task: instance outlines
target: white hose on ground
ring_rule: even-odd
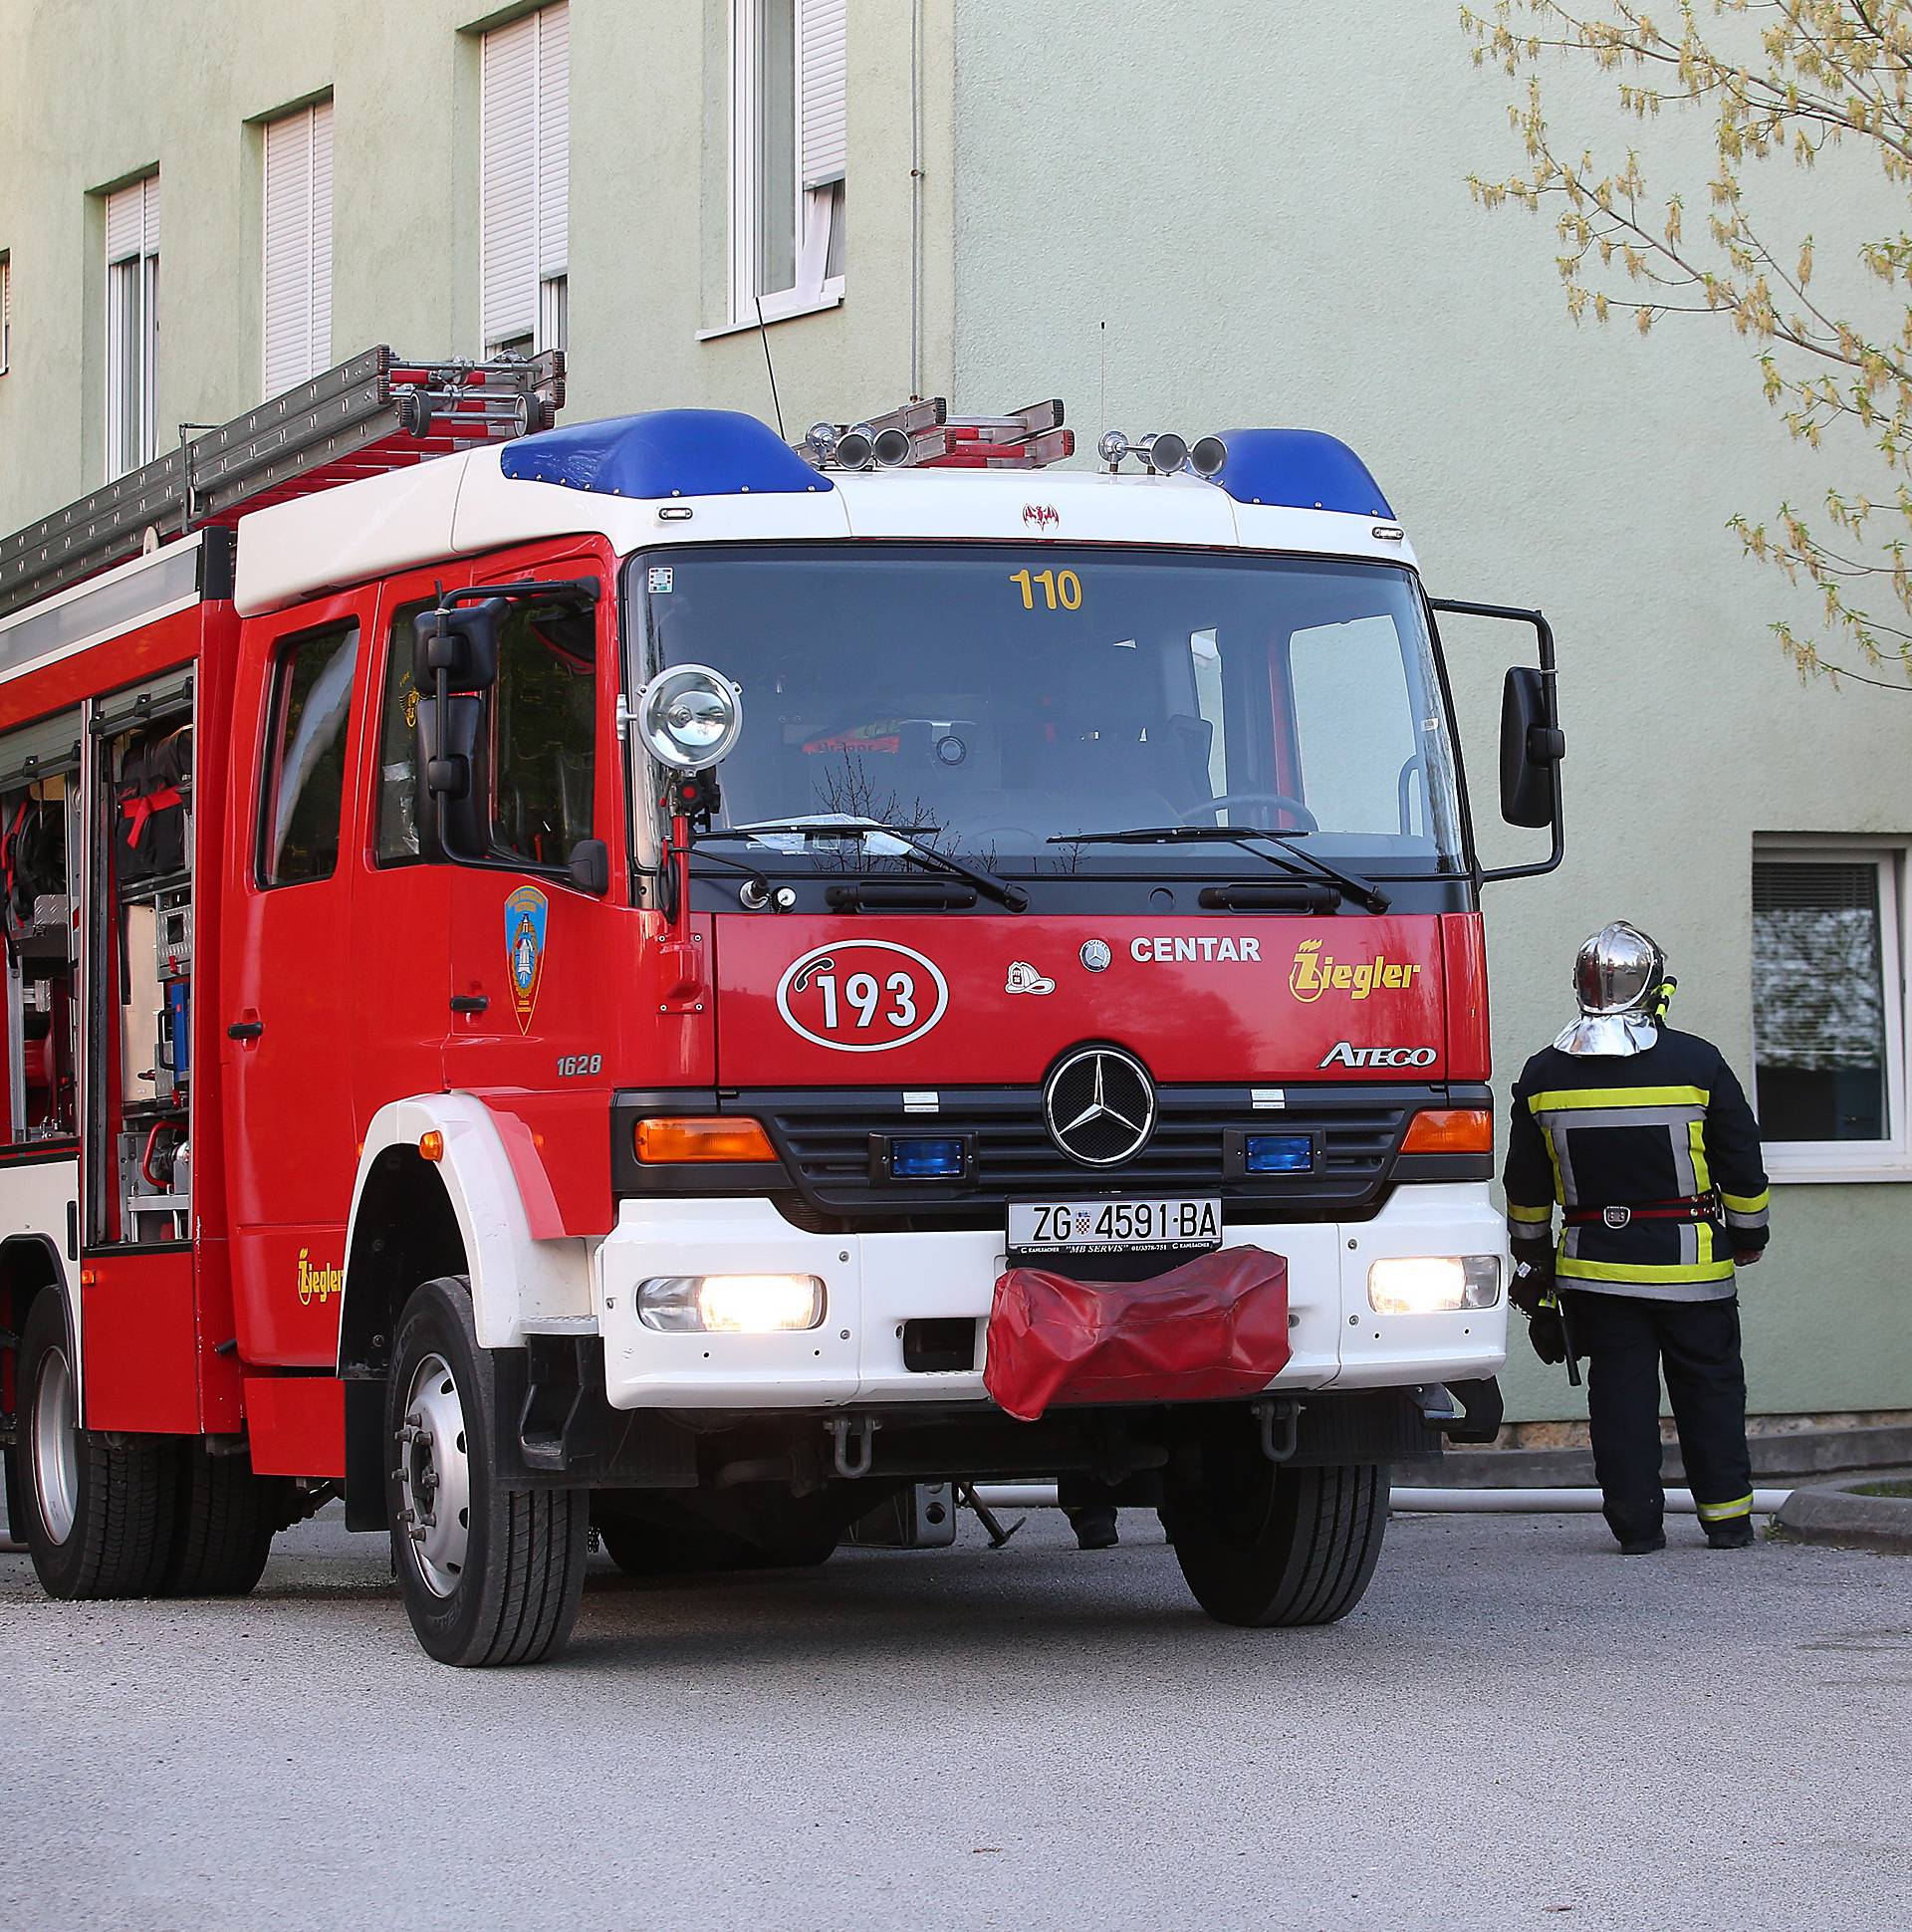
[[[1544,1514],[1597,1512],[1602,1506],[1598,1489],[1570,1488],[1472,1489],[1400,1486],[1390,1490],[1390,1508],[1397,1513],[1525,1513]],[[1058,1489],[1053,1483],[979,1484],[975,1495],[984,1506],[995,1510],[1058,1507]],[[1789,1489],[1768,1488],[1753,1491],[1753,1514],[1775,1515],[1792,1492]],[[1698,1513],[1690,1489],[1667,1489],[1666,1509],[1672,1514],[1691,1515]]]

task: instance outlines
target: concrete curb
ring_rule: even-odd
[[[1912,1497],[1863,1496],[1845,1488],[1796,1488],[1776,1517],[1779,1527],[1791,1536],[1804,1542],[1912,1555]]]
[[[1912,1466],[1912,1426],[1888,1425],[1870,1428],[1809,1430],[1750,1437],[1749,1445],[1756,1482],[1841,1477],[1858,1481],[1850,1472]],[[1594,1481],[1589,1449],[1523,1450],[1483,1448],[1449,1449],[1423,1479],[1431,1486],[1462,1488],[1536,1487],[1576,1489]],[[1669,1443],[1664,1451],[1664,1481],[1677,1484],[1687,1480],[1678,1449]]]

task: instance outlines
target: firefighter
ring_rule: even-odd
[[[1578,951],[1573,972],[1580,1017],[1527,1064],[1515,1087],[1504,1181],[1517,1278],[1511,1297],[1533,1320],[1534,1343],[1545,1358],[1586,1354],[1591,1442],[1607,1522],[1626,1555],[1663,1550],[1659,1382],[1662,1370],[1698,1515],[1713,1548],[1742,1548],[1754,1542],[1736,1271],[1758,1261],[1767,1244],[1769,1198],[1756,1121],[1738,1081],[1715,1046],[1663,1024],[1673,989],[1662,950],[1638,928],[1618,921],[1589,937]],[[1564,1228],[1555,1254],[1552,1215],[1562,1207]],[[1549,1348],[1550,1328],[1565,1341]]]

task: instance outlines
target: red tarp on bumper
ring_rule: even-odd
[[[1201,1256],[1149,1281],[1127,1283],[1085,1282],[1036,1268],[1012,1268],[997,1280],[987,1333],[985,1388],[998,1405],[1020,1420],[1037,1420],[1051,1404],[1133,1403],[1222,1399],[1261,1391],[1290,1360],[1286,1260],[1253,1247],[1237,1247]]]

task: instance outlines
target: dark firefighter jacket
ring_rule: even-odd
[[[1662,1027],[1654,1047],[1629,1057],[1572,1056],[1550,1046],[1529,1060],[1514,1089],[1511,1132],[1504,1173],[1510,1237],[1519,1245],[1551,1242],[1554,1204],[1603,1214],[1589,1225],[1566,1225],[1555,1258],[1556,1276],[1576,1289],[1668,1301],[1720,1300],[1735,1293],[1733,1253],[1762,1249],[1768,1241],[1769,1196],[1756,1121],[1737,1079],[1718,1050],[1704,1039]],[[1695,1202],[1692,1219],[1629,1218],[1633,1207]]]

